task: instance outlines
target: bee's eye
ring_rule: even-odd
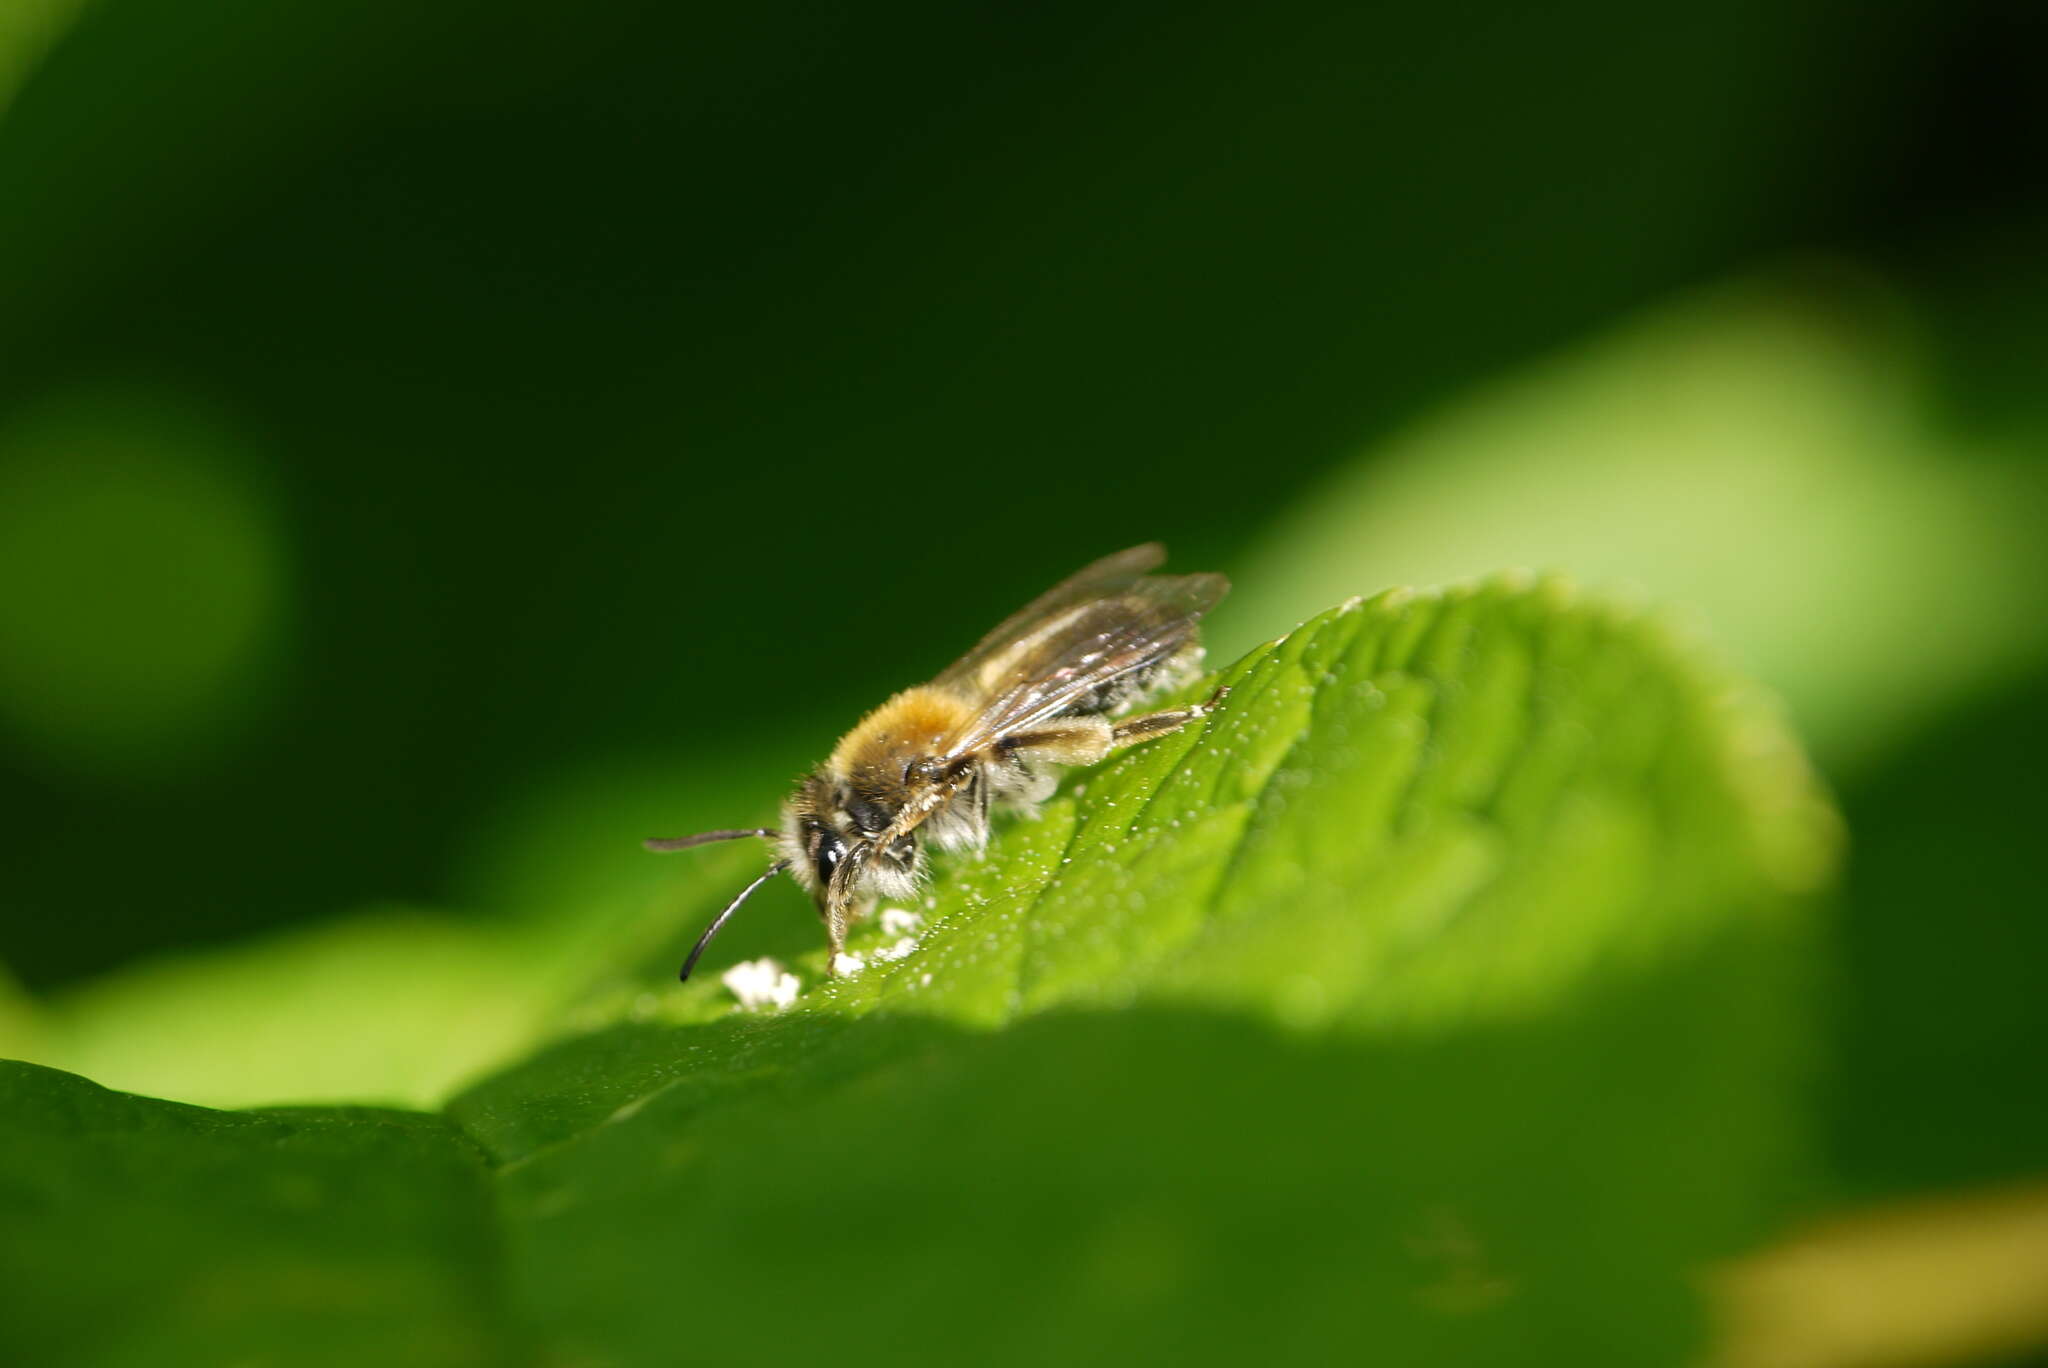
[[[890,826],[891,812],[862,793],[850,792],[842,796],[841,807],[846,816],[850,817],[863,835],[872,835],[880,832]]]
[[[829,886],[834,870],[846,853],[845,844],[837,833],[829,829],[820,827],[815,830],[811,845],[811,854],[820,887]]]

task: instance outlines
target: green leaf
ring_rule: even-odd
[[[73,1076],[27,1064],[0,1061],[0,1359],[19,1364],[171,1365],[176,1364],[503,1364],[508,1355],[488,1173],[473,1145],[439,1117],[369,1108],[229,1113],[112,1093]]]
[[[823,980],[821,947],[797,960],[808,991],[784,1013],[742,1013],[710,972],[680,990],[670,977],[697,915],[618,928],[626,956],[571,1017],[574,1032],[454,1100],[448,1113],[492,1158],[502,1243],[417,1240],[418,1209],[398,1206],[369,1223],[432,1262],[440,1286],[491,1287],[502,1263],[512,1319],[546,1361],[581,1364],[834,1360],[1320,1362],[1350,1351],[1397,1362],[1672,1362],[1698,1348],[1690,1278],[1701,1262],[1752,1241],[1808,1176],[1801,1091],[1810,1056],[1811,911],[1833,868],[1834,821],[1770,708],[1649,622],[1539,583],[1499,582],[1437,594],[1393,593],[1331,612],[1231,667],[1229,701],[1214,718],[1081,776],[1034,821],[1009,824],[985,857],[943,866],[913,945],[869,927],[854,943],[871,964],[852,981]],[[291,1157],[272,1121],[123,1100],[135,1113],[180,1121],[177,1143],[260,1186]],[[446,1132],[418,1119],[402,1155],[362,1154],[363,1183],[397,1185],[467,1231],[473,1196]],[[141,1262],[118,1249],[94,1272],[8,1247],[17,1291],[58,1273],[78,1313],[128,1300],[178,1238],[160,1218]],[[147,1180],[156,1129],[85,1125],[98,1159],[135,1176],[109,1200],[171,1202]],[[190,1241],[190,1262],[242,1287],[240,1246],[276,1237],[229,1209]],[[675,875],[705,912],[758,855],[725,849]],[[9,1209],[52,1189],[89,1224],[100,1209],[65,1183],[33,1178],[7,1190]],[[256,1280],[251,1325],[286,1324],[294,1307]],[[0,1209],[0,1242],[28,1240],[65,1215],[22,1226]],[[169,1300],[145,1311],[193,1339]],[[414,1362],[458,1362],[477,1336]],[[58,1153],[68,1112],[39,1123]],[[178,1348],[155,1362],[219,1361]]]
[[[1324,1360],[1333,1345],[1368,1344],[1390,1361],[1493,1362],[1533,1343],[1588,1363],[1669,1360],[1691,1343],[1687,1270],[1751,1235],[1802,1171],[1807,907],[1831,865],[1832,821],[1769,713],[1646,624],[1542,586],[1500,584],[1438,596],[1390,595],[1326,615],[1233,667],[1228,705],[1206,726],[1128,753],[939,881],[918,948],[849,982],[820,983],[817,953],[800,965],[811,990],[783,1015],[732,1014],[715,983],[656,996],[691,925],[614,991],[612,1021],[459,1098],[453,1113],[501,1159],[516,1284],[552,1343],[574,1361],[657,1363],[681,1341],[714,1359],[772,1362],[916,1343],[972,1362]]]

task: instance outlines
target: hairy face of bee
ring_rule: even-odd
[[[855,884],[862,895],[907,896],[915,885],[923,864],[921,846],[915,834],[899,836],[878,849],[870,846],[887,831],[894,814],[892,808],[838,774],[828,764],[804,778],[784,804],[779,839],[780,852],[790,871],[821,904],[840,865],[857,852],[864,860]]]

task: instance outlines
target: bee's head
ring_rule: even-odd
[[[793,874],[821,903],[837,868],[852,854],[862,859],[864,868],[859,882],[865,892],[893,892],[912,883],[920,863],[917,839],[912,833],[898,837],[885,848],[876,848],[873,840],[887,831],[895,810],[843,777],[822,769],[806,776],[783,805],[781,850]]]

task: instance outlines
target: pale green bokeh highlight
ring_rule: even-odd
[[[147,780],[193,757],[259,718],[262,689],[288,605],[281,531],[251,446],[226,420],[203,405],[167,391],[124,386],[77,389],[0,427],[0,722],[49,766],[92,779]]]
[[[1838,772],[1871,758],[1942,706],[2039,656],[2048,637],[2036,590],[2044,563],[2038,524],[2041,492],[2018,470],[1942,431],[1910,330],[1886,295],[1835,275],[1819,295],[1791,276],[1695,295],[1456,399],[1411,425],[1306,500],[1244,558],[1219,639],[1226,652],[1349,593],[1397,584],[1440,584],[1516,566],[1568,574],[1581,583],[1669,605],[1788,699],[1814,749]]]
[[[162,957],[100,978],[47,1004],[40,1049],[28,1058],[89,1077],[106,1086],[220,1107],[333,1102],[433,1106],[450,1090],[532,1042],[562,991],[556,980],[563,964],[524,936],[413,908],[388,906],[224,949]]]

